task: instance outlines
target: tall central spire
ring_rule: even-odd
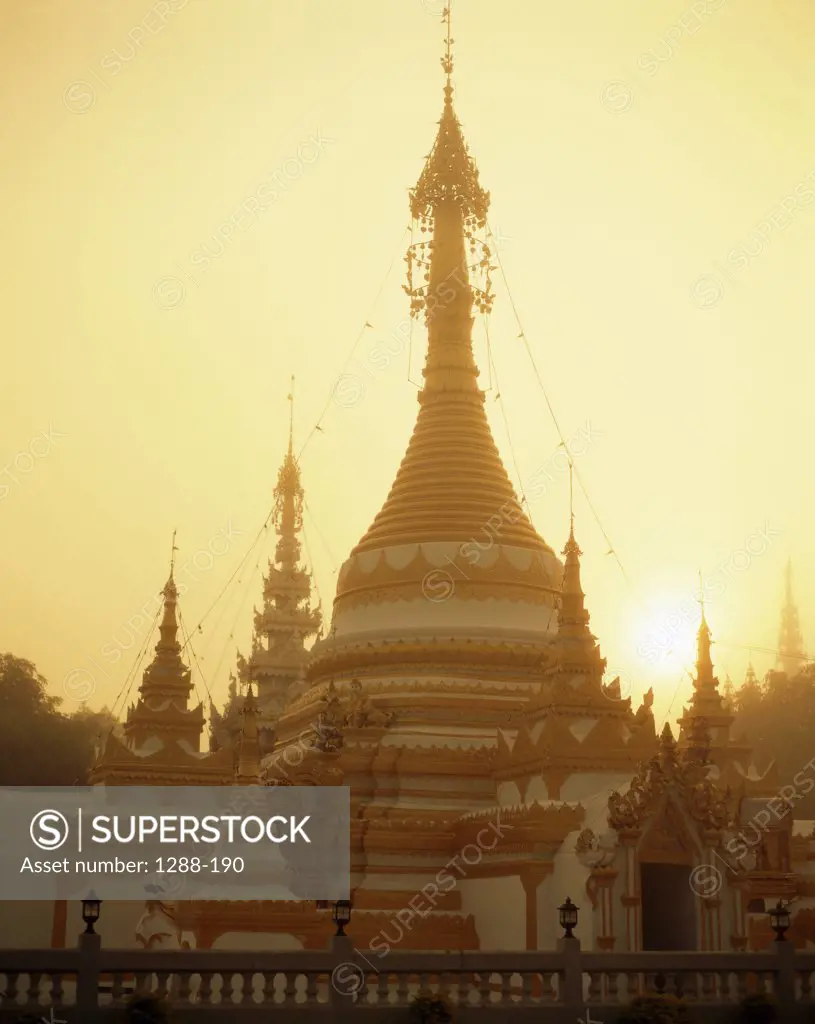
[[[443,110],[434,146],[411,196],[411,212],[422,233],[433,237],[412,245],[407,255],[408,273],[407,291],[411,298],[411,312],[415,317],[425,316],[430,341],[424,373],[425,387],[419,400],[426,404],[440,392],[453,391],[469,395],[473,401],[484,401],[477,385],[478,372],[472,353],[472,310],[474,305],[488,313],[492,302],[488,280],[484,289],[474,289],[470,279],[471,272],[482,269],[488,279],[491,254],[485,240],[478,237],[485,229],[490,195],[481,187],[477,167],[469,153],[453,105],[452,71],[453,67],[450,11],[448,7],[444,13],[447,29],[446,53],[441,62],[446,78]],[[414,287],[414,268],[424,269],[424,284]]]
[[[488,314],[493,301],[490,289],[491,253],[485,237],[490,195],[481,187],[477,167],[469,152],[453,105],[452,44],[449,7],[443,17],[447,27],[446,47],[441,62],[445,77],[443,109],[433,147],[410,198],[411,214],[422,238],[411,245],[406,256],[411,315],[427,324],[428,344],[418,418],[406,453],[385,505],[353,553],[404,545],[480,538],[485,527],[504,507],[513,513],[501,521],[500,544],[552,553],[522,511],[491,434],[484,407],[472,345],[473,309]]]

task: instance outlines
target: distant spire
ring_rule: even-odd
[[[789,677],[796,675],[804,667],[806,660],[806,655],[802,633],[800,627],[798,609],[794,599],[792,583],[792,562],[789,558],[785,572],[785,602],[782,612],[778,647],[777,668]]]

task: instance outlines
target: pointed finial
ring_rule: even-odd
[[[174,529],[172,536],[171,554],[170,569],[170,578],[172,578],[174,571],[175,553],[179,550],[176,544],[177,529]]]
[[[444,9],[442,13],[442,22],[447,25],[446,48],[445,55],[441,60],[442,66],[447,78],[449,87],[453,69],[452,45],[454,41],[451,34],[451,16],[452,0],[449,0],[448,4]]]
[[[701,569],[698,570],[699,582],[699,602],[701,610],[701,621],[702,625],[706,626],[705,610],[703,576]]]
[[[574,534],[574,512],[573,489],[573,472],[574,468],[572,459],[570,455],[569,460],[569,479],[570,525],[572,539]]]
[[[293,453],[293,418],[294,396],[295,375],[291,375],[291,387],[287,398],[290,404],[290,419],[289,442],[289,453]]]

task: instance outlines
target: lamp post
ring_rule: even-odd
[[[102,901],[98,899],[92,890],[88,897],[82,900],[82,918],[86,926],[84,934],[88,935],[92,935],[96,934],[94,927],[100,916],[101,906]]]
[[[334,937],[342,937],[346,936],[345,927],[350,921],[351,915],[351,902],[348,900],[340,900],[335,903],[332,914],[333,920],[338,927]]]
[[[573,929],[577,926],[579,909],[568,896],[564,903],[558,908],[560,925],[564,930],[564,934],[563,938],[568,939],[573,938]]]
[[[779,942],[786,941],[785,934],[790,926],[791,916],[787,907],[779,900],[776,905],[769,912],[771,925],[776,935],[775,941]]]

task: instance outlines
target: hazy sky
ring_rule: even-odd
[[[6,204],[2,250],[4,383],[0,420],[0,563],[3,572],[1,648],[34,661],[57,693],[113,704],[148,633],[139,616],[166,579],[171,533],[177,526],[184,620],[193,630],[241,563],[263,523],[287,439],[289,375],[296,374],[295,428],[308,500],[307,533],[324,607],[333,599],[337,569],[384,500],[412,428],[425,341],[420,328],[404,343],[407,197],[432,142],[441,106],[441,3],[417,0],[271,1],[30,0],[0,6],[0,86],[5,114],[0,186]],[[815,223],[815,146],[812,140],[815,10],[806,0],[626,0],[625,4],[458,1],[454,9],[456,105],[492,203],[490,218],[521,323],[597,514],[626,572],[622,571],[580,491],[575,511],[592,623],[610,662],[642,685],[658,686],[658,710],[679,713],[686,642],[695,629],[697,572],[706,577],[718,673],[742,680],[750,646],[760,673],[774,661],[784,561],[792,554],[804,633],[815,637],[812,306]],[[560,440],[532,372],[502,279],[489,333],[501,399],[487,398],[496,441],[530,499],[535,524],[558,551],[568,532],[568,478],[555,454]],[[237,643],[247,649],[268,534],[193,641],[206,684],[222,699]],[[476,352],[485,388],[490,384],[483,326],[476,325]],[[649,653],[659,628],[680,654]],[[380,346],[393,333],[394,357],[384,366]]]

